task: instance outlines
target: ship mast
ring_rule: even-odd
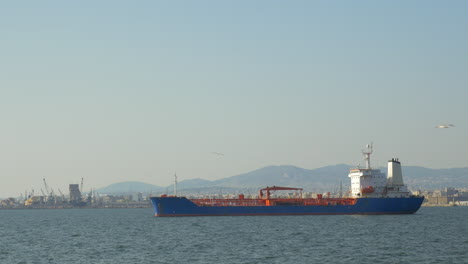
[[[339,194],[339,198],[342,198],[342,182],[340,179],[340,185]]]
[[[366,169],[371,169],[370,162],[370,155],[372,154],[373,150],[373,143],[369,144],[366,145],[366,149],[364,150],[362,150],[363,156],[364,154],[364,159],[366,163]]]
[[[174,196],[178,197],[177,196],[177,176],[175,172],[174,177]]]

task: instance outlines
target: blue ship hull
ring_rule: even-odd
[[[357,198],[356,204],[350,205],[287,205],[265,206],[199,206],[188,199],[184,197],[150,197],[155,211],[155,216],[162,217],[167,216],[171,217],[178,216],[227,216],[270,215],[323,215],[346,214],[356,214],[360,215],[373,214],[413,214],[419,209],[425,197],[387,198]]]

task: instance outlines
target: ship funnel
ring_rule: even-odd
[[[401,163],[396,159],[394,158],[388,161],[388,168],[387,181],[388,185],[393,186],[402,186],[404,185],[402,175]]]

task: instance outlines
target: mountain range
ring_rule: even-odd
[[[256,192],[257,189],[269,186],[284,186],[304,188],[305,191],[333,191],[338,190],[341,182],[344,189],[348,188],[350,181],[347,175],[349,170],[352,166],[344,164],[337,164],[339,165],[328,166],[310,170],[288,165],[276,166],[269,166],[246,173],[217,180],[194,179],[184,180],[178,183],[178,190],[193,193],[227,193],[241,191]],[[468,188],[468,168],[434,169],[416,166],[402,166],[404,182],[413,190],[419,189],[424,190],[441,189],[447,187],[464,188]],[[117,194],[141,192],[146,193],[172,193],[175,186],[160,186],[139,182],[119,182],[97,190],[97,192],[105,194]],[[386,173],[387,168],[379,168]]]

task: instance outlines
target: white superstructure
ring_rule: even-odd
[[[404,185],[402,177],[401,165],[398,159],[393,159],[388,162],[388,174],[387,176],[378,169],[372,169],[370,163],[370,156],[373,151],[373,145],[367,145],[365,150],[362,151],[366,164],[366,168],[361,168],[351,169],[348,177],[351,177],[351,196],[355,198],[362,197],[408,197],[409,193],[407,187]]]
[[[388,161],[387,188],[386,186],[387,196],[392,197],[409,196],[409,192],[407,186],[404,185],[403,181],[401,165],[398,159],[392,159]]]

